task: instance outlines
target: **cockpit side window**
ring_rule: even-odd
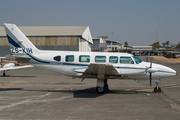
[[[142,62],[142,60],[135,56],[133,56],[134,60],[135,60],[136,64],[138,64]]]
[[[123,64],[134,64],[134,62],[131,57],[129,57],[123,56],[125,57],[120,57],[120,63]]]
[[[53,59],[57,61],[61,61],[61,56],[55,56]]]

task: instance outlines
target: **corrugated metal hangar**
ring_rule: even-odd
[[[37,48],[44,50],[55,50],[74,51],[91,51],[91,46],[93,43],[91,33],[89,27],[90,26],[18,26],[21,31],[26,35]],[[10,54],[10,50],[9,45],[4,28],[5,27],[0,27],[0,56],[4,56]]]

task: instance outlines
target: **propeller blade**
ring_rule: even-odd
[[[151,88],[152,78],[152,73],[150,73],[150,86]]]
[[[152,68],[152,57],[151,59],[150,68]]]
[[[148,62],[148,57],[147,55],[146,62]]]

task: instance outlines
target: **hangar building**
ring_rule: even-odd
[[[93,43],[91,33],[89,27],[90,26],[18,26],[18,27],[31,41],[36,47],[42,50],[55,50],[74,51],[91,51],[91,46]],[[6,35],[4,27],[0,27],[0,56],[6,56],[4,55],[10,54],[10,50],[8,41]]]

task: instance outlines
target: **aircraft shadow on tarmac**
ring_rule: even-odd
[[[100,94],[96,93],[95,89],[97,88],[93,87],[91,88],[80,90],[33,90],[29,89],[17,88],[9,88],[5,89],[7,88],[0,89],[0,91],[14,90],[29,91],[47,92],[58,92],[69,93],[73,93],[73,97],[76,98],[95,98],[103,95],[110,94],[147,94],[152,93],[152,92],[140,90],[140,89],[124,90],[109,90],[105,93],[104,94]]]
[[[17,76],[5,75],[7,76],[0,75],[0,77],[37,77],[35,76]]]
[[[102,95],[109,94],[132,94],[145,93],[148,94],[153,92],[144,91],[130,90],[109,90],[105,93],[104,94],[100,94],[96,93],[95,89],[97,88],[89,88],[89,89],[74,91],[73,91],[75,99],[76,98],[93,98],[98,97]]]
[[[97,88],[94,87],[92,88],[90,88],[82,90],[34,90],[26,89],[22,89],[22,91],[30,91],[45,92],[56,92],[69,93],[73,93],[73,97],[76,98],[94,98],[98,97],[102,95],[105,95],[103,94],[97,94],[95,90]]]
[[[22,90],[22,88],[0,88],[0,91],[7,91],[18,90]]]
[[[180,87],[180,84],[176,84],[174,85],[168,85],[160,87],[162,88],[169,88],[170,89],[171,88]]]
[[[153,93],[149,91],[144,91],[140,89],[133,89],[131,90],[110,90],[109,89],[108,94],[140,94],[145,93],[146,94]]]

